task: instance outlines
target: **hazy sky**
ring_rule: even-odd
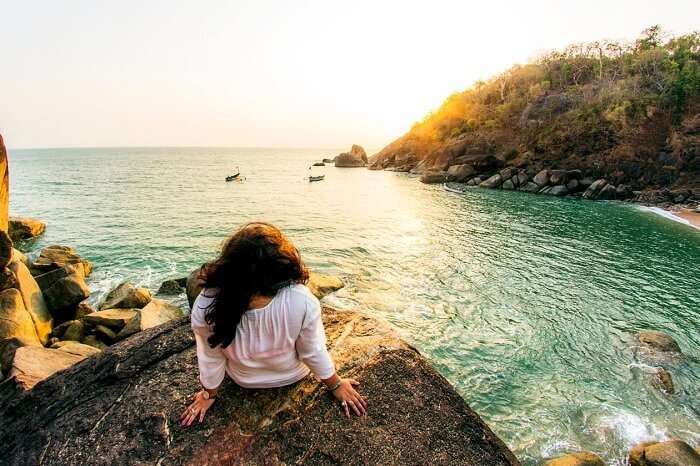
[[[399,136],[449,94],[541,52],[573,42],[606,38],[633,38],[644,28],[657,23],[678,34],[700,28],[700,1],[591,0],[587,1],[356,1],[124,1],[0,1],[0,129],[9,147],[201,145],[234,146],[348,147],[354,143],[377,149]]]

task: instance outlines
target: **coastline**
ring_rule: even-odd
[[[644,211],[651,212],[668,219],[688,226],[696,230],[700,230],[700,213],[690,209],[684,209],[674,210],[653,206],[641,205],[642,204],[635,206]]]

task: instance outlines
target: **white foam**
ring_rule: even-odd
[[[635,414],[627,412],[620,412],[613,415],[602,418],[601,426],[605,430],[612,431],[619,440],[628,448],[645,441],[660,441],[668,439],[667,434],[646,420]]]
[[[636,206],[641,210],[651,212],[663,217],[686,225],[696,229],[700,229],[700,227],[694,225],[689,221],[681,217],[670,211],[658,207],[640,206]]]

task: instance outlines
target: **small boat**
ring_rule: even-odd
[[[225,177],[226,182],[230,182],[235,180],[240,177],[240,171],[238,167],[236,167],[236,171],[237,170],[235,174],[228,176]]]
[[[325,175],[318,175],[316,176],[309,176],[309,182],[321,181],[322,180],[325,178]]]
[[[325,166],[325,163],[323,162],[317,162],[312,165],[313,166]]]
[[[467,189],[466,185],[462,183],[458,183],[450,182],[451,183],[447,183],[443,184],[443,187],[446,191],[460,194],[464,194],[465,193]]]

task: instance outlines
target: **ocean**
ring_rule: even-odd
[[[10,149],[11,215],[36,217],[49,223],[44,237],[19,245],[32,254],[48,244],[72,245],[96,267],[88,283],[95,303],[124,279],[156,291],[163,280],[187,275],[195,267],[214,257],[224,238],[245,222],[262,219],[279,225],[298,246],[307,265],[314,271],[341,276],[347,287],[324,300],[334,307],[359,309],[387,321],[426,356],[525,464],[536,464],[544,458],[583,449],[600,454],[609,464],[622,465],[631,445],[650,439],[681,438],[696,446],[700,436],[700,231],[631,205],[556,198],[475,188],[462,195],[446,192],[440,186],[420,184],[414,176],[390,172],[310,166],[312,162],[336,155],[340,150],[297,149],[163,148]],[[641,329],[661,330],[675,336],[686,356],[668,364],[678,393],[666,396],[649,383],[655,365],[641,358],[634,334]],[[239,169],[245,181],[228,183],[223,178]],[[325,181],[308,183],[309,174],[326,174]]]

